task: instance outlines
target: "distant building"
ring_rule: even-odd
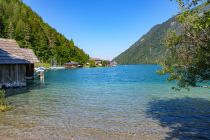
[[[64,64],[65,68],[77,68],[82,66],[79,64],[81,63],[72,61]]]
[[[20,48],[15,40],[7,39],[0,39],[0,88],[5,87],[7,88],[12,87],[19,87],[26,86],[26,80],[29,79],[33,79],[34,77],[34,63],[39,62],[38,58],[36,56],[33,51],[33,50],[30,49]]]
[[[94,61],[96,66],[102,66],[102,61],[104,61],[98,58],[90,58],[89,61]]]
[[[111,66],[111,61],[109,60],[103,60],[99,58],[90,58],[88,63],[87,64],[87,65],[91,65],[90,62],[94,62],[95,63],[95,67],[96,66],[102,67],[103,65],[103,67],[110,66]]]

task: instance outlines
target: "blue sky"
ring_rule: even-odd
[[[144,34],[148,32],[151,27],[157,24],[161,23],[165,21],[174,15],[178,12],[177,4],[168,0],[22,0],[44,19],[43,20],[53,27],[59,32],[63,34],[69,39],[73,39],[76,45],[83,49],[87,53],[92,57],[96,57],[106,59],[111,59],[115,57],[127,49],[135,42]]]

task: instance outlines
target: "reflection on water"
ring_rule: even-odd
[[[171,139],[175,138],[182,139],[209,139],[210,129],[210,95],[208,89],[192,89],[190,92],[186,91],[176,92],[171,90],[172,84],[166,82],[164,77],[160,77],[154,73],[160,67],[151,65],[141,65],[137,66],[120,66],[112,68],[79,69],[71,70],[47,71],[44,83],[39,81],[30,82],[27,88],[22,89],[8,90],[8,100],[16,109],[0,114],[0,139],[55,139],[70,140],[68,139],[81,140],[112,140],[121,139],[125,140],[154,139]]]

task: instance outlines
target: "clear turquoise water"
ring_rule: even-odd
[[[0,139],[56,139],[95,140],[137,139],[171,139],[175,138],[180,139],[210,139],[210,89],[195,88],[188,91],[184,90],[177,92],[170,89],[175,83],[168,83],[165,76],[159,76],[154,72],[161,67],[154,65],[138,65],[134,66],[120,66],[109,68],[88,68],[69,70],[46,71],[44,83],[37,80],[31,82],[27,88],[21,89],[13,89],[8,91],[9,95],[8,100],[15,108],[8,112],[0,114]]]

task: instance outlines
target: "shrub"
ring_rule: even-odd
[[[5,96],[5,90],[0,89],[0,112],[4,112],[9,110],[13,107],[9,106],[9,105],[7,100]]]

